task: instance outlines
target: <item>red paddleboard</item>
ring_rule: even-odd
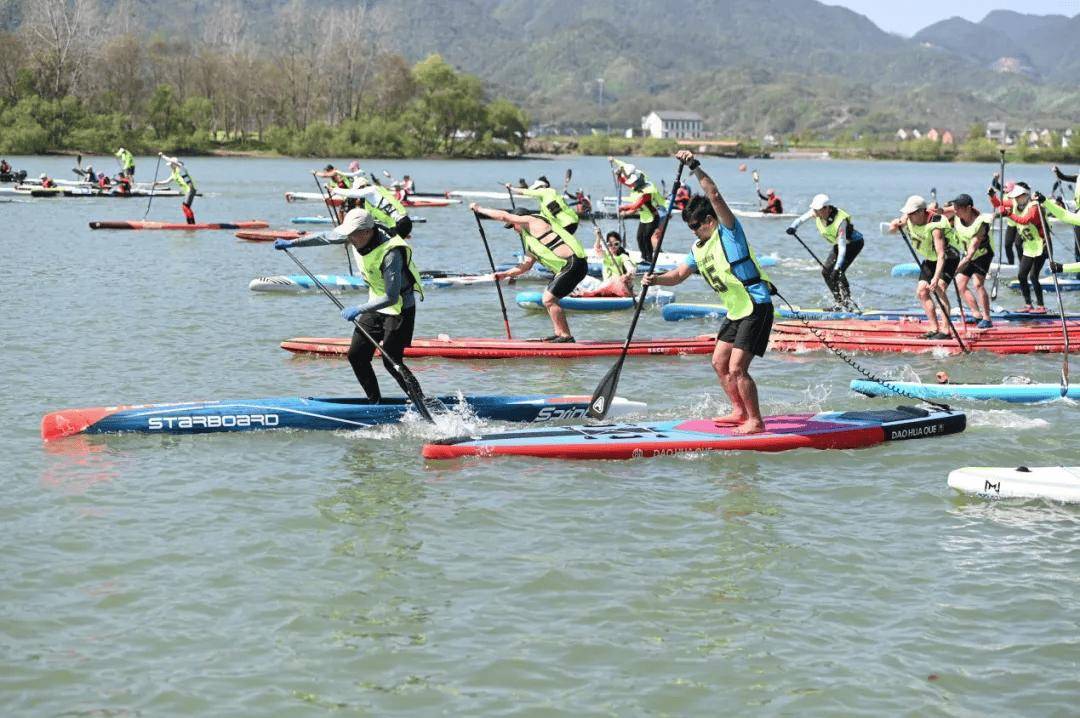
[[[775,327],[770,339],[770,346],[773,350],[795,352],[826,349],[825,341],[834,348],[849,351],[922,353],[939,352],[958,355],[962,350],[954,338],[942,339],[925,339],[920,336],[893,332],[864,333],[847,330],[832,330],[815,326],[814,333],[807,328],[780,324]],[[964,344],[970,351],[985,351],[1002,354],[1061,353],[1064,349],[1064,341],[1059,328],[1057,333],[1043,333],[1027,334],[1012,332],[993,334],[989,330],[961,332]],[[1071,352],[1080,352],[1080,347],[1070,346]],[[1002,329],[1020,329],[1016,327],[1002,327]]]
[[[929,324],[923,320],[885,320],[870,322],[859,320],[826,320],[807,323],[819,331],[831,334],[855,336],[870,336],[887,335],[916,337],[929,331]],[[987,329],[978,329],[971,325],[965,325],[954,319],[953,323],[962,338],[1024,338],[1054,336],[1060,336],[1062,331],[1060,322],[1047,322],[1038,324],[999,322]],[[794,321],[777,322],[773,327],[782,331],[810,331],[805,323]],[[1067,322],[1068,329],[1080,332],[1080,322]],[[948,331],[948,325],[943,323],[941,327],[943,331]]]
[[[419,197],[413,196],[403,201],[402,204],[407,207],[444,207],[461,203],[461,199],[431,198]]]
[[[238,239],[257,242],[272,242],[278,239],[296,239],[307,234],[303,231],[289,230],[244,230],[234,233]]]
[[[90,229],[137,230],[179,230],[184,231],[207,230],[223,230],[260,229],[269,227],[268,222],[259,220],[250,220],[221,223],[208,223],[192,224],[134,220],[132,221],[93,221],[89,223]]]
[[[621,352],[623,341],[587,341],[572,343],[562,343],[484,338],[428,339],[414,337],[412,345],[405,350],[405,357],[435,357],[455,359],[561,358],[616,356]],[[666,355],[711,354],[715,346],[714,334],[695,337],[660,340],[641,340],[632,342],[628,351],[629,355]],[[327,356],[345,356],[352,341],[348,338],[320,338],[300,337],[281,342],[281,348],[294,353]]]

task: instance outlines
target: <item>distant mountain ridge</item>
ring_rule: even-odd
[[[377,36],[356,38],[358,42],[378,42],[414,61],[436,52],[461,69],[479,76],[496,92],[522,105],[536,122],[635,128],[650,109],[690,109],[705,115],[707,128],[724,134],[888,132],[900,126],[946,126],[962,132],[973,123],[1003,118],[1012,125],[1072,126],[1080,116],[1080,17],[1026,15],[1010,11],[993,11],[977,24],[956,17],[930,25],[909,40],[886,32],[858,12],[809,0],[682,0],[676,5],[646,0],[455,0],[451,3],[410,0],[365,0],[371,26],[381,29]],[[190,0],[182,5],[141,0],[102,0],[104,7],[147,31],[200,38],[224,8],[237,9],[245,20],[245,39],[272,53],[277,48],[266,40],[280,30],[280,12],[289,7],[295,17],[316,17],[321,12],[357,7],[357,0]],[[294,22],[289,31],[318,43],[312,28]],[[996,66],[1020,71],[995,73]],[[603,106],[598,78],[603,78]]]

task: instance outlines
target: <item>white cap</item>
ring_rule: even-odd
[[[830,199],[828,195],[823,193],[819,193],[812,198],[810,205],[810,209],[816,211],[822,209],[830,203]]]
[[[374,228],[375,222],[373,216],[368,212],[361,208],[354,208],[346,214],[341,224],[334,229],[335,233],[342,236],[348,236],[358,230]]]
[[[39,177],[39,179],[43,180],[47,178],[47,174],[45,173],[41,173]]]
[[[354,184],[357,188],[361,188],[369,186],[372,183],[366,178],[361,176],[354,179]]]
[[[619,168],[619,172],[627,176],[637,173],[637,169],[635,165],[631,164],[624,164]]]
[[[925,210],[927,206],[926,200],[921,196],[917,195],[913,195],[908,197],[903,207],[900,211],[904,215],[910,214],[920,210]]]
[[[1006,196],[1011,199],[1016,199],[1022,196],[1029,194],[1030,190],[1018,183],[1008,192]]]

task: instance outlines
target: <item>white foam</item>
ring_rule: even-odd
[[[973,409],[968,412],[969,426],[986,426],[995,428],[1014,429],[1041,429],[1050,426],[1049,422],[1043,419],[1037,418],[1008,409],[997,409],[985,410]]]

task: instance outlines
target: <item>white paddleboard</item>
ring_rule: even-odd
[[[966,467],[952,471],[948,477],[948,486],[962,492],[989,498],[1034,498],[1065,502],[1080,502],[1080,467]]]

